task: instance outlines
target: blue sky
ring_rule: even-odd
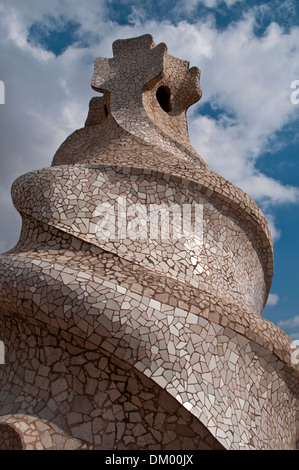
[[[276,1],[210,0],[139,1],[89,0],[82,2],[78,0],[51,1],[35,0],[24,2],[17,0],[0,0],[0,79],[5,83],[5,104],[0,107],[0,252],[7,250],[17,241],[20,228],[20,217],[13,207],[10,197],[10,187],[16,177],[31,170],[49,166],[57,148],[70,133],[84,125],[90,98],[95,95],[90,86],[95,57],[112,57],[111,45],[114,40],[151,33],[156,43],[166,42],[170,54],[186,60],[201,69],[202,99],[188,111],[189,133],[192,144],[212,169],[245,190],[261,207],[269,222],[274,242],[274,275],[271,293],[263,315],[282,328],[294,339],[299,339],[299,304],[298,300],[299,256],[298,248],[299,232],[299,104],[291,103],[291,83],[299,78],[299,2],[295,0]]]

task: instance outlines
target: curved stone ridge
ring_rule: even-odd
[[[55,154],[51,167],[29,173],[17,179],[12,188],[13,202],[24,220],[18,245],[1,257],[0,271],[1,339],[5,346],[5,365],[0,366],[0,448],[14,447],[41,449],[73,448],[146,449],[291,449],[296,447],[296,411],[299,367],[293,344],[286,334],[260,316],[270,288],[273,269],[272,243],[267,222],[257,205],[241,190],[210,170],[189,142],[186,115],[187,108],[201,97],[199,69],[169,55],[165,44],[155,45],[150,35],[114,42],[112,59],[96,58],[92,87],[104,95],[91,100],[85,126],[68,137]]]

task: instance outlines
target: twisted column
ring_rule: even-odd
[[[296,444],[296,403],[298,391],[298,371],[291,340],[274,325],[261,317],[271,284],[273,265],[272,243],[267,222],[257,205],[237,187],[211,171],[189,143],[186,116],[187,108],[201,97],[198,69],[168,54],[166,44],[155,45],[150,35],[113,43],[113,59],[96,59],[92,87],[104,95],[92,99],[85,127],[74,132],[56,152],[51,167],[29,173],[17,179],[12,188],[13,202],[24,220],[18,245],[0,258],[0,302],[3,340],[6,345],[6,363],[1,369],[0,413],[5,423],[13,423],[13,431],[6,433],[5,445],[14,432],[19,432],[25,448],[96,448],[195,449],[201,448],[252,449],[294,448]],[[21,423],[29,425],[32,414],[39,419],[26,434],[15,422],[19,413]],[[37,427],[48,432],[48,447],[40,439]]]

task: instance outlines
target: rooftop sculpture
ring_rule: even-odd
[[[112,59],[96,58],[91,87],[104,95],[91,99],[85,127],[71,134],[56,152],[51,167],[31,172],[17,179],[13,185],[12,198],[23,222],[20,239],[15,248],[0,256],[0,338],[5,344],[5,364],[0,366],[0,448],[47,449],[289,449],[297,447],[296,414],[299,368],[291,341],[285,333],[261,316],[270,289],[273,271],[272,241],[266,220],[259,208],[243,191],[211,171],[189,142],[186,115],[187,108],[201,98],[200,70],[168,54],[166,44],[155,45],[150,34],[136,38],[114,41]]]

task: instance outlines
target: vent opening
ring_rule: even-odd
[[[171,107],[171,103],[170,99],[171,97],[171,93],[169,87],[165,86],[160,86],[157,91],[156,94],[157,101],[158,101],[161,107],[164,111],[168,113],[171,112],[172,108]]]

